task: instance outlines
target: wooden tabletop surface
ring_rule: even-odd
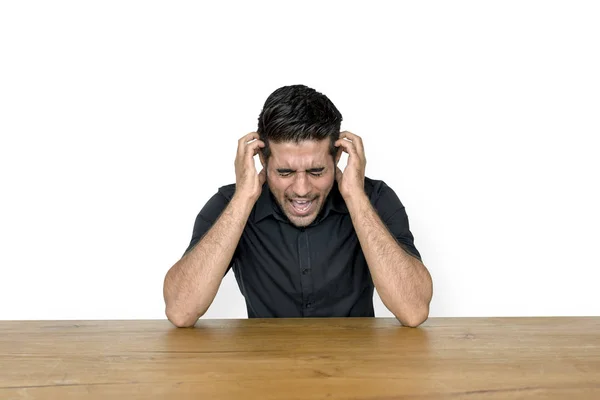
[[[396,320],[388,318],[200,320],[194,328],[177,329],[165,320],[96,321],[0,321],[0,399],[324,399],[600,399],[600,317],[540,317],[536,318],[431,318],[419,328],[402,328]]]

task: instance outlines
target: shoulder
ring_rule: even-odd
[[[218,188],[217,192],[212,195],[204,205],[198,214],[198,218],[202,218],[205,220],[212,221],[216,219],[227,206],[231,200],[235,192],[235,184],[230,184]]]
[[[378,180],[365,177],[365,182],[364,184],[365,188],[365,192],[371,200],[372,202],[375,201],[381,197],[393,193],[392,188],[387,185],[383,180]]]
[[[217,195],[219,195],[226,199],[228,203],[232,198],[235,193],[236,187],[235,183],[233,184],[229,184],[218,188]]]
[[[382,180],[378,180],[365,177],[365,191],[371,203],[380,213],[385,214],[393,213],[399,209],[405,208],[395,191]]]

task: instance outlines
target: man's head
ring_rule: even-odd
[[[342,116],[332,102],[324,95],[303,85],[280,87],[268,97],[259,117],[258,133],[265,146],[260,153],[262,162],[267,171],[267,182],[272,193],[289,220],[296,226],[306,226],[312,223],[322,208],[335,180],[335,167],[339,158],[339,153],[334,145],[335,141],[339,138]]]

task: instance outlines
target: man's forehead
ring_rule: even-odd
[[[293,142],[276,143],[270,144],[271,156],[273,163],[278,167],[296,167],[311,168],[324,167],[327,163],[330,157],[329,152],[329,140],[323,141],[305,141],[297,143]]]

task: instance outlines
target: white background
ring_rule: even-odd
[[[600,5],[593,1],[315,2],[169,2],[165,1],[21,2],[0,4],[0,269],[0,319],[113,319],[164,318],[163,276],[188,246],[196,213],[220,186],[234,182],[233,163],[237,139],[256,128],[257,117],[267,96],[280,86],[303,83],[325,93],[344,114],[344,128],[363,137],[368,161],[367,176],[388,182],[405,205],[418,248],[435,281],[431,316],[600,315],[599,195],[600,73]],[[247,317],[243,300],[230,273],[206,317]],[[391,315],[376,298],[377,316]]]

